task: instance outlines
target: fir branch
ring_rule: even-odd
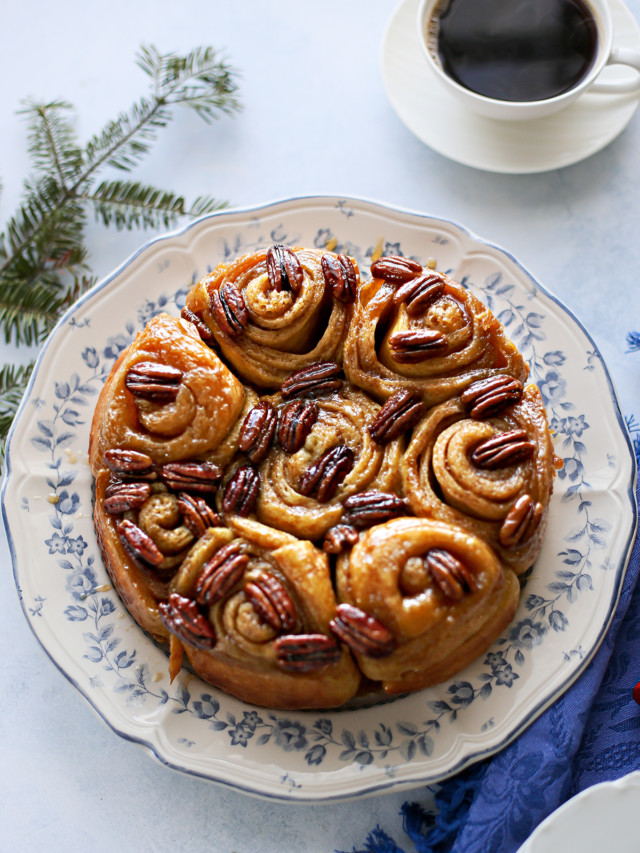
[[[227,205],[209,196],[199,197],[189,206],[183,196],[133,181],[105,180],[97,184],[97,174],[106,166],[129,172],[147,155],[159,131],[173,119],[172,107],[182,104],[193,109],[206,121],[239,110],[237,74],[211,47],[198,48],[182,57],[173,53],[161,54],[154,46],[142,46],[136,58],[139,66],[152,79],[152,91],[94,135],[84,147],[78,143],[71,119],[71,105],[63,100],[41,102],[27,99],[21,112],[28,120],[28,146],[34,173],[26,182],[23,203],[0,233],[0,329],[8,343],[33,345],[40,343],[75,299],[96,281],[90,270],[85,239],[88,206],[102,223],[120,228],[147,227],[172,226],[179,217],[204,215]],[[6,434],[31,370],[7,365],[0,373],[0,444]]]
[[[39,171],[49,169],[45,183],[30,191],[22,209],[7,225],[8,238],[0,234],[0,275],[13,260],[44,234],[57,233],[64,224],[63,234],[82,235],[84,221],[77,205],[78,200],[91,192],[93,174],[106,165],[125,170],[132,169],[149,150],[158,129],[166,126],[171,117],[170,105],[185,104],[193,107],[207,120],[217,111],[230,112],[239,108],[235,93],[237,89],[233,71],[219,59],[212,48],[200,48],[181,58],[173,54],[162,55],[155,48],[142,46],[138,63],[154,78],[154,96],[151,100],[143,98],[127,112],[108,123],[104,130],[89,141],[83,154],[75,143],[71,127],[61,114],[70,107],[65,101],[54,101],[46,104],[30,101],[22,112],[30,118],[30,152]],[[68,238],[58,252],[47,251],[51,258],[67,257],[71,247]],[[38,265],[34,263],[33,278],[37,275],[45,259],[41,251]],[[169,221],[174,222],[179,213],[169,214]],[[72,186],[66,185],[73,178]]]
[[[76,198],[70,198],[64,189],[54,180],[45,178],[34,185],[29,180],[25,182],[26,198],[20,210],[8,221],[5,232],[0,237],[0,293],[6,277],[18,276],[36,281],[48,266],[61,267],[65,258],[70,263],[79,263],[78,259],[83,253],[82,246],[85,217],[83,209]]]
[[[143,98],[126,113],[121,113],[115,121],[110,123],[101,134],[94,136],[87,146],[88,177],[97,169],[106,164],[127,171],[134,167],[149,150],[149,144],[156,139],[157,130],[167,125],[171,117],[170,106],[183,105],[191,107],[206,121],[210,121],[220,113],[230,114],[240,109],[237,93],[236,72],[220,59],[213,48],[198,48],[182,58],[172,53],[162,54],[153,46],[143,45],[137,55],[137,65],[153,79],[153,99]]]
[[[27,99],[22,102],[25,106],[19,113],[28,116],[28,148],[35,169],[46,176],[52,175],[62,187],[74,180],[82,166],[82,154],[70,123],[66,119],[65,113],[72,110],[72,106],[68,103],[60,100],[47,103],[42,103],[32,99]]]
[[[161,225],[167,227],[179,216],[196,216],[224,208],[227,204],[211,198],[197,198],[191,208],[187,207],[184,197],[136,182],[106,181],[100,184],[96,190],[84,197],[94,203],[96,217],[106,225],[114,224],[117,229],[138,227],[147,228],[155,228]]]
[[[229,114],[239,109],[239,103],[236,95],[238,88],[236,81],[236,72],[232,71],[212,47],[199,47],[182,57],[172,53],[161,55],[155,47],[143,45],[137,58],[138,66],[153,79],[156,99],[161,103],[174,104],[182,104],[192,107],[207,121],[214,119],[219,111]]]
[[[228,202],[224,201],[218,201],[210,196],[198,196],[192,203],[186,214],[191,217],[199,217],[224,209],[228,208]]]
[[[34,366],[34,360],[25,365],[5,364],[0,370],[0,435],[6,436],[21,400]],[[3,447],[0,447],[0,459],[3,454]]]
[[[77,191],[95,171],[106,165],[128,172],[137,165],[149,151],[152,143],[157,139],[157,130],[166,126],[170,119],[170,111],[156,99],[152,100],[141,98],[139,102],[133,105],[128,112],[120,114],[115,120],[108,123],[103,130],[89,141],[86,148],[88,170],[81,180],[72,188]]]
[[[45,281],[38,281],[27,287],[22,281],[4,285],[0,291],[0,327],[3,331],[6,344],[12,342],[29,346],[37,345],[43,341],[54,327],[60,317],[93,282],[93,278],[80,278],[75,280],[72,286],[62,291],[52,287]]]

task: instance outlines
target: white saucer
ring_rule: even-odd
[[[637,838],[638,820],[638,806],[640,795],[640,772],[634,772],[613,782],[603,782],[585,790],[568,801],[545,820],[534,832],[517,853],[565,853],[569,850],[578,850],[582,853],[602,853],[603,849],[620,853],[637,853],[640,846]]]
[[[630,121],[640,103],[639,94],[619,95],[587,93],[580,100],[559,113],[541,119],[523,122],[496,121],[474,114],[457,103],[431,73],[423,56],[416,28],[418,0],[402,0],[395,10],[385,33],[381,60],[384,85],[391,104],[401,120],[420,140],[439,153],[459,163],[487,171],[516,174],[543,172],[575,163],[599,151],[620,134]],[[614,44],[640,49],[640,26],[621,0],[610,0],[615,30]],[[631,73],[627,68],[609,67],[600,79],[611,79]]]

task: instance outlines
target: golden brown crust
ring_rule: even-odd
[[[415,430],[402,463],[404,487],[413,511],[418,515],[442,520],[462,527],[487,541],[507,565],[519,575],[530,567],[540,551],[547,520],[555,470],[553,448],[543,403],[537,386],[527,385],[520,402],[485,420],[475,420],[469,417],[459,397],[433,408]],[[470,459],[473,450],[481,442],[514,430],[523,430],[534,448],[531,456],[517,463],[492,470],[479,469]],[[520,541],[507,546],[502,543],[500,535],[505,520],[517,501],[527,494],[541,511]]]
[[[257,510],[259,520],[298,536],[316,541],[321,539],[330,527],[338,523],[343,513],[342,500],[361,491],[376,490],[393,493],[401,488],[400,464],[404,443],[398,439],[383,447],[373,442],[366,427],[375,417],[381,406],[351,386],[344,386],[340,391],[317,398],[318,417],[302,448],[295,453],[287,453],[277,444],[260,467],[261,487]],[[348,446],[354,453],[353,467],[328,501],[320,502],[315,494],[305,495],[300,492],[300,484],[304,474],[324,453],[339,445]],[[283,404],[277,396],[272,401],[278,408]]]
[[[312,672],[286,672],[278,664],[275,642],[279,632],[260,618],[242,590],[212,605],[209,616],[218,637],[214,649],[206,651],[186,647],[187,654],[195,670],[204,678],[245,701],[276,708],[293,708],[334,707],[344,704],[356,694],[360,681],[360,676],[347,649],[343,647],[337,661]],[[270,530],[260,525],[239,523],[244,535],[239,540],[251,558],[242,581],[247,582],[266,571],[281,581],[294,601],[298,620],[296,631],[299,635],[312,634],[329,634],[329,623],[335,612],[336,603],[331,581],[327,556],[307,541],[294,540],[282,545],[280,536],[275,537],[275,548],[269,548]]]
[[[406,304],[393,304],[397,287],[379,278],[373,278],[360,288],[344,349],[344,370],[351,382],[383,401],[399,390],[407,389],[416,390],[430,407],[458,394],[473,382],[502,372],[523,381],[529,372],[518,350],[506,336],[503,327],[488,309],[468,291],[443,274],[444,290],[418,316],[409,316]],[[399,361],[390,344],[395,334],[415,330],[439,330],[447,340],[444,352],[415,363]]]
[[[322,251],[296,247],[295,252],[302,268],[303,278],[299,293],[294,294],[287,290],[277,291],[271,286],[267,272],[266,251],[258,251],[219,265],[213,272],[203,278],[188,294],[186,306],[203,319],[210,328],[225,360],[241,379],[263,389],[277,390],[287,376],[311,363],[340,360],[343,343],[351,316],[351,305],[332,299],[321,266]],[[233,284],[242,296],[248,313],[248,322],[241,337],[232,337],[221,326],[211,308],[212,295],[228,284]]]
[[[444,646],[440,657],[434,654],[430,659],[429,665],[409,672],[403,671],[400,678],[387,681],[384,686],[385,692],[392,694],[411,692],[439,684],[450,679],[488,650],[495,640],[514,618],[518,604],[520,592],[520,586],[513,572],[506,571],[504,588],[496,590],[486,603],[485,620],[474,633],[468,633],[458,645],[454,639],[444,652]]]
[[[116,362],[101,392],[92,423],[90,445],[90,463],[94,476],[103,465],[104,452],[111,448],[125,448],[149,454],[156,463],[205,457],[218,447],[237,420],[245,402],[246,390],[210,348],[204,344],[190,323],[162,314],[153,318]],[[125,378],[131,367],[146,360],[177,368],[184,374],[176,401],[161,404],[143,399],[137,399],[125,388]]]
[[[517,604],[519,587],[512,572],[502,566],[491,549],[478,538],[450,525],[425,519],[399,518],[373,528],[360,537],[349,558],[339,558],[337,573],[338,598],[375,617],[392,632],[397,645],[391,654],[379,660],[357,654],[359,666],[368,678],[381,682],[385,692],[394,693],[417,689],[434,683],[435,672],[462,669],[492,643],[506,624],[512,620]],[[422,561],[435,549],[453,555],[465,568],[472,579],[458,601],[445,594]],[[420,563],[421,581],[409,588],[406,572],[416,573],[415,562]]]

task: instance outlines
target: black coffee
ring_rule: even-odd
[[[586,75],[596,56],[598,36],[593,14],[582,0],[451,0],[437,17],[437,51],[444,71],[462,86],[481,95],[504,101],[537,101],[553,97],[571,89]]]

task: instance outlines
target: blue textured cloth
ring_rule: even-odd
[[[640,584],[636,584],[640,568],[640,541],[636,539],[614,619],[601,646],[580,678],[514,742],[494,757],[472,767],[442,784],[436,796],[437,814],[428,811],[418,802],[406,802],[402,809],[403,826],[419,853],[510,853],[517,850],[540,822],[569,798],[587,787],[606,780],[613,780],[640,768],[640,709],[632,697],[632,689],[640,679]],[[361,853],[406,853],[383,828],[376,827],[368,836]]]

